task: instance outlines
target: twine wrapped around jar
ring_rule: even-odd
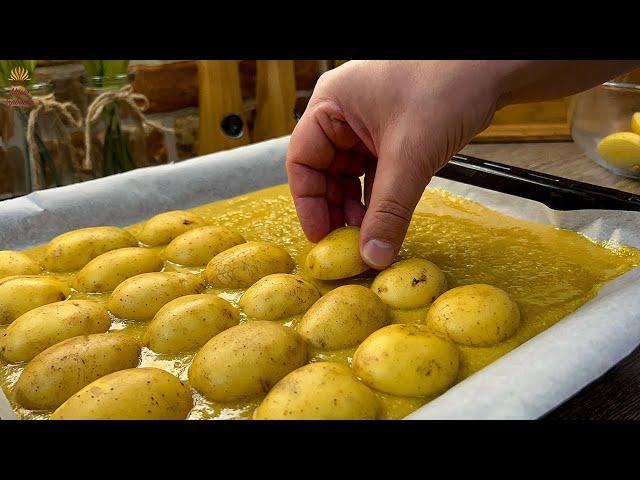
[[[143,112],[149,108],[150,103],[146,96],[142,94],[133,92],[133,87],[130,85],[126,85],[117,90],[110,90],[102,93],[95,98],[88,108],[85,120],[85,155],[82,167],[85,171],[90,171],[94,168],[91,158],[91,126],[95,121],[99,119],[105,107],[113,102],[122,102],[127,104],[141,125],[147,125],[155,129],[168,133],[173,133],[174,130],[147,119]]]
[[[74,126],[78,128],[82,128],[82,116],[80,111],[77,106],[69,102],[59,102],[55,99],[53,93],[45,96],[32,96],[31,98],[34,103],[34,107],[30,110],[27,123],[27,141],[29,152],[31,172],[33,172],[32,179],[32,184],[34,189],[41,189],[43,186],[40,180],[43,174],[40,163],[40,154],[36,139],[36,124],[38,116],[44,112],[52,112],[56,119],[62,126],[59,130],[70,151],[72,159],[75,158],[72,140],[68,130],[64,127],[64,123]]]

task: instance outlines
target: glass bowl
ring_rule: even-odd
[[[616,175],[633,178],[640,178],[640,133],[639,114],[635,116],[636,125],[632,125],[634,113],[640,112],[640,84],[617,82],[612,81],[573,96],[569,108],[568,118],[572,138],[588,157]]]

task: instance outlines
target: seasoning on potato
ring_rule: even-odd
[[[249,317],[264,320],[276,320],[306,312],[320,297],[320,294],[315,286],[298,276],[290,274],[273,274],[262,278],[245,291],[239,301],[239,305]]]
[[[376,418],[379,410],[378,400],[373,392],[356,378],[351,369],[347,365],[331,362],[316,362],[304,366],[288,374],[271,389],[254,414],[254,419],[261,420],[364,420]]]
[[[311,277],[321,280],[336,280],[352,277],[364,272],[369,269],[360,256],[359,245],[359,238],[360,228],[353,226],[349,226],[336,229],[331,232],[310,250],[305,261],[305,265]]]
[[[214,287],[221,288],[247,288],[265,276],[276,273],[290,273],[294,267],[294,262],[288,252],[281,247],[271,243],[259,241],[252,241],[235,246],[215,256],[208,264],[205,272],[208,283]]]
[[[103,376],[116,371],[136,367],[139,362],[141,346],[132,336],[120,333],[103,333],[73,337],[55,344],[38,354],[28,363],[14,387],[14,394],[18,403],[28,409],[51,410],[56,408],[86,385]]]
[[[10,276],[25,275],[36,275],[40,273],[41,267],[36,262],[26,255],[20,252],[5,250],[0,250],[0,279]]]
[[[165,255],[168,260],[179,265],[195,267],[205,265],[216,255],[232,247],[246,242],[243,236],[235,231],[224,227],[216,226],[205,226],[190,230],[180,235],[171,241],[165,250]]]
[[[150,246],[166,245],[180,235],[195,228],[204,226],[205,222],[202,217],[186,211],[177,210],[162,213],[153,217],[146,222],[138,236],[139,240],[145,245]]]
[[[345,285],[331,291],[319,299],[306,313],[296,327],[297,331],[315,348],[331,350],[341,349],[355,346],[376,330],[389,324],[390,320],[388,309],[376,294],[368,288],[358,285]]]
[[[212,294],[194,294],[177,298],[164,305],[157,313],[147,328],[143,341],[154,352],[166,354],[173,354],[193,350],[200,347],[217,334],[239,323],[239,314],[234,306],[228,302]]]
[[[439,393],[450,387],[456,380],[459,367],[459,352],[454,343],[440,333],[433,331],[424,325],[414,324],[409,325],[397,324],[388,326],[376,331],[360,344],[353,356],[352,367],[356,375],[371,388],[387,394],[410,397],[423,397]]]
[[[504,290],[485,284],[476,284],[453,288],[439,297],[430,308],[427,314],[426,324],[446,334],[456,343],[467,346],[482,347],[494,345],[507,339],[514,334],[520,323],[520,313],[517,305]]]
[[[46,270],[53,272],[65,272],[78,270],[85,266],[92,259],[108,251],[126,247],[134,247],[138,245],[136,238],[128,232],[120,228],[111,226],[99,226],[79,229],[62,234],[56,237],[47,245],[43,262]]]
[[[48,304],[64,300],[70,295],[71,291],[67,284],[53,278],[42,276],[29,275],[25,276],[18,276],[6,277],[0,281],[0,324],[4,324],[12,322],[25,313],[38,307]]]
[[[50,417],[51,420],[178,420],[185,419],[194,405],[190,389],[175,376],[161,369],[148,367],[121,370],[102,377],[87,385],[57,408]]]
[[[130,247],[110,251],[98,256],[92,260],[77,273],[75,280],[75,289],[81,292],[108,292],[113,290],[126,279],[143,273],[156,272],[162,270],[164,263],[156,251],[151,249],[138,247]]]
[[[286,374],[307,363],[308,357],[308,349],[303,339],[292,329],[273,322],[254,320],[228,329],[209,340],[196,354],[188,372],[190,384],[207,398],[220,402],[230,402],[246,398],[254,398],[265,394]]]
[[[414,258],[397,262],[378,274],[372,284],[371,289],[388,305],[394,309],[416,309],[432,303],[438,296],[446,290],[446,278],[440,269],[434,264],[424,259]]]
[[[90,300],[68,300],[41,306],[25,313],[15,320],[0,337],[0,354],[6,361],[14,363],[31,360],[38,354],[53,345],[66,339],[81,335],[106,332],[110,328],[111,320],[105,308],[100,303]]]
[[[118,285],[111,295],[107,303],[107,307],[112,314],[121,319],[144,321],[152,319],[162,306],[174,299],[185,295],[199,293],[204,289],[204,282],[201,276],[186,273],[166,272],[154,272],[150,273],[144,273],[130,278]]]

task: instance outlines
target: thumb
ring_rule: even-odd
[[[370,267],[380,270],[386,268],[393,262],[401,247],[415,208],[434,172],[424,157],[420,158],[416,155],[410,155],[403,147],[402,142],[398,142],[389,154],[379,156],[369,202],[361,227],[360,236],[360,252],[363,259]]]

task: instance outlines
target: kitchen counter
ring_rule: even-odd
[[[525,143],[471,144],[460,152],[470,156],[533,170],[619,190],[640,194],[640,181],[615,176],[586,157],[574,143],[570,142],[560,143]],[[600,378],[585,388],[569,400],[545,416],[546,419],[582,419],[623,420],[640,419],[640,346],[630,355]]]

